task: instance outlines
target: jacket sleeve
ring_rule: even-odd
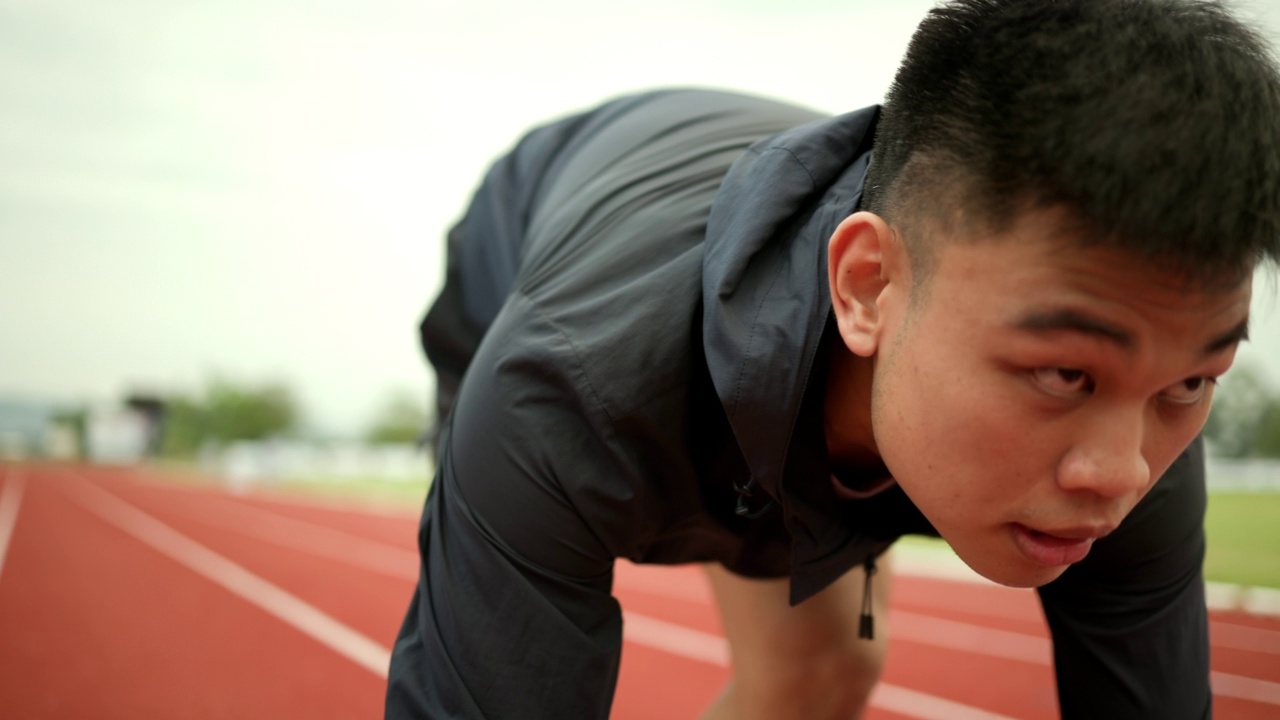
[[[1205,545],[1203,520],[1206,503],[1202,444],[1197,439],[1112,535],[1096,543],[1088,558],[1039,591],[1053,640],[1059,699],[1063,720],[1100,720],[1110,719],[1191,720],[1212,717],[1207,622],[1202,567]]]
[[[563,384],[572,380],[571,348],[530,305],[516,296],[497,318],[471,364],[441,441],[441,459],[419,528],[420,580],[392,654],[386,705],[386,718],[586,719],[608,718],[621,652],[621,612],[611,593],[614,550],[604,543],[597,523],[611,501],[596,512],[597,499],[567,488],[563,479],[598,478],[602,467],[591,459],[602,457],[583,408],[574,406],[576,390]]]
[[[517,275],[526,240],[527,226],[540,192],[544,192],[565,149],[586,119],[586,115],[574,115],[535,129],[520,139],[515,147],[492,164],[472,198],[465,215],[446,233],[444,285],[419,325],[420,343],[436,374],[436,424],[429,432],[433,450],[438,454],[438,434],[451,411],[462,378],[480,342],[511,291]]]

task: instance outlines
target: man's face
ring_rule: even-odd
[[[1084,250],[1058,232],[1054,213],[1030,213],[1008,231],[987,241],[946,243],[940,248],[925,292],[912,303],[907,292],[883,293],[879,306],[884,322],[872,382],[871,419],[877,450],[897,482],[954,549],[974,570],[1004,585],[1037,586],[1049,582],[1087,554],[1091,541],[1113,530],[1200,431],[1208,415],[1215,377],[1229,369],[1248,317],[1250,281],[1226,291],[1194,291],[1131,257],[1100,249]]]

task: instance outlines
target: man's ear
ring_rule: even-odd
[[[828,258],[830,293],[839,332],[846,346],[858,356],[871,357],[876,353],[882,336],[884,319],[879,300],[898,267],[901,252],[894,232],[882,218],[870,212],[860,211],[849,216],[837,227],[829,241]]]

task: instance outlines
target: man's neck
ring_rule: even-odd
[[[836,337],[830,346],[827,367],[823,417],[826,444],[833,471],[845,476],[868,475],[881,478],[885,471],[876,446],[871,420],[871,388],[875,359],[855,355]]]

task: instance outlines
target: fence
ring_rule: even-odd
[[[1280,459],[1240,459],[1210,458],[1207,462],[1207,484],[1209,492],[1222,491],[1251,492],[1280,492]]]
[[[321,443],[297,441],[274,440],[257,442],[237,442],[224,446],[208,445],[201,451],[199,461],[201,472],[225,478],[232,487],[267,485],[286,480],[361,479],[408,482],[424,482],[430,478],[430,463],[426,452],[411,444],[391,444],[375,445],[352,442]]]

